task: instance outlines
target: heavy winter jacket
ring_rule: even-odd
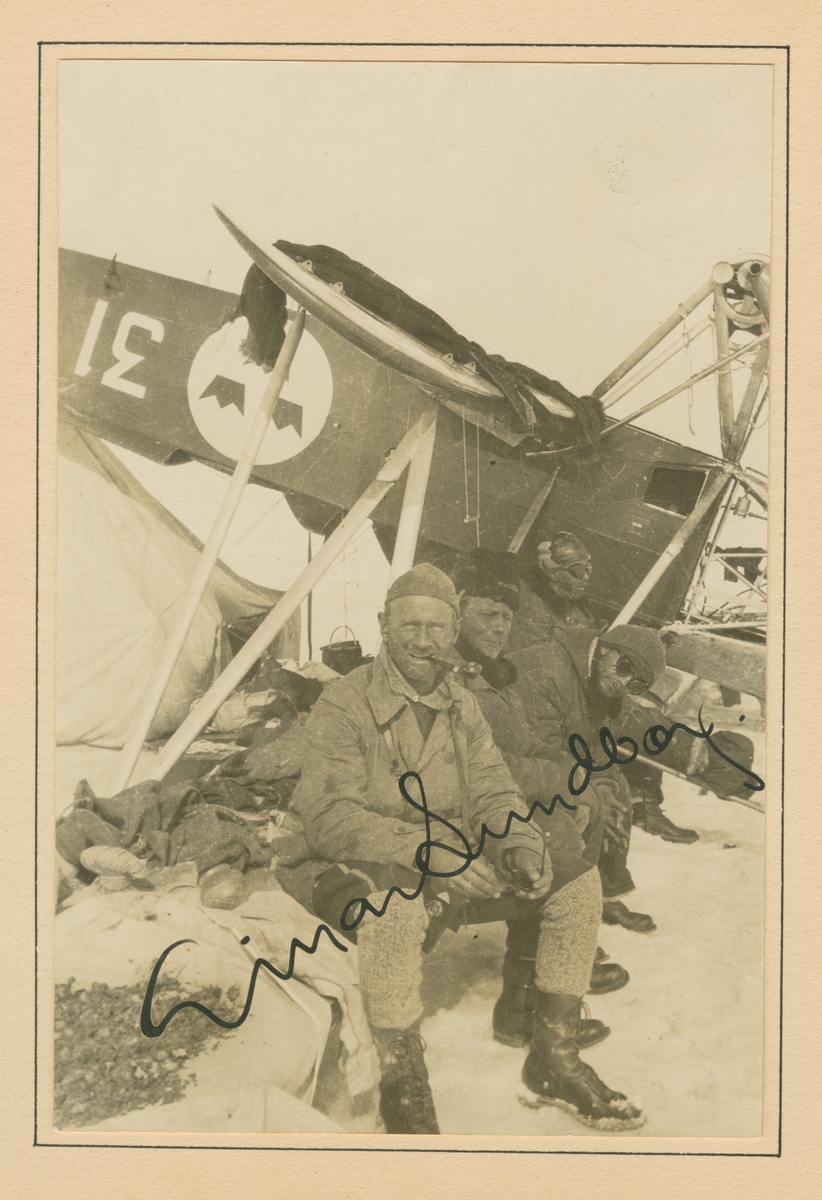
[[[597,862],[603,829],[603,807],[594,788],[589,788],[582,798],[569,797],[567,786],[567,772],[561,765],[539,756],[539,748],[529,727],[523,702],[513,686],[518,675],[511,663],[511,683],[494,686],[484,674],[463,674],[466,686],[476,698],[515,781],[522,791],[529,805],[538,800],[550,810],[554,796],[558,794],[566,801],[576,804],[575,813],[557,803],[550,815],[538,809],[533,820],[548,835],[547,848],[553,871],[552,892],[588,871]]]
[[[653,726],[670,724],[663,711],[645,697],[627,696],[617,710],[609,709],[591,694],[588,679],[593,644],[599,636],[591,629],[556,630],[554,641],[509,655],[518,670],[517,689],[522,699],[529,724],[534,732],[542,754],[563,766],[567,774],[573,764],[568,744],[569,736],[574,732],[584,738],[596,761],[604,761],[599,742],[599,730],[605,724],[615,738],[630,736],[637,742],[641,754],[646,753],[642,745],[644,733]],[[655,761],[686,773],[695,742],[687,733],[676,732],[664,753],[655,756]]]
[[[528,723],[543,754],[554,762],[571,762],[567,740],[572,733],[580,734],[591,747],[596,741],[599,725],[591,704],[588,682],[589,668],[597,633],[591,629],[575,628],[556,631],[552,641],[512,653],[510,657],[518,672],[516,688],[523,702]]]
[[[521,581],[519,595],[519,606],[513,621],[507,649],[508,655],[553,640],[556,631],[571,628],[595,629],[600,628],[585,605],[556,596],[548,587],[537,568]]]
[[[460,680],[475,697],[491,729],[494,740],[501,752],[514,780],[527,800],[531,801],[536,798],[549,802],[554,793],[563,789],[567,780],[557,763],[539,756],[540,746],[529,726],[524,703],[514,686],[518,672],[512,663],[512,678],[511,684],[496,687],[491,684],[485,674],[466,674],[461,670]]]
[[[415,852],[425,837],[423,814],[411,807],[400,793],[397,777],[405,771],[416,771],[422,779],[429,811],[453,823],[476,846],[483,823],[493,832],[503,832],[511,810],[524,816],[527,810],[475,698],[451,678],[446,678],[430,696],[416,698],[383,647],[374,663],[359,668],[329,686],[318,701],[306,727],[307,747],[302,775],[291,802],[303,820],[307,842],[317,856],[335,862],[358,860],[415,867]],[[536,828],[515,821],[505,840],[487,839],[486,856],[497,867],[505,850],[523,846],[543,854],[544,840]],[[424,741],[411,705],[415,700],[437,710],[431,731]],[[459,841],[440,823],[432,823],[431,838],[459,848]],[[453,870],[459,861],[452,855],[431,856],[434,869]]]

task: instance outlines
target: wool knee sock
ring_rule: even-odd
[[[368,913],[359,926],[357,942],[360,982],[366,1014],[371,1026],[378,1029],[405,1030],[422,1016],[420,989],[422,974],[422,945],[428,923],[428,916],[421,896],[412,902],[395,895],[391,899],[384,915],[380,918]],[[383,891],[367,897],[377,909],[384,902],[387,892]]]
[[[542,914],[536,964],[536,986],[541,991],[582,997],[588,990],[595,956],[602,909],[602,895],[599,875],[596,869],[592,869],[557,891],[545,904]]]

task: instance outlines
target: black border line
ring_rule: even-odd
[[[361,1153],[462,1154],[489,1155],[503,1154],[602,1157],[649,1157],[713,1159],[724,1158],[772,1159],[782,1157],[783,1105],[784,924],[785,908],[785,816],[784,809],[787,611],[787,549],[785,533],[787,524],[788,408],[788,349],[790,126],[790,45],[749,44],[741,45],[605,43],[337,42],[272,42],[64,41],[39,40],[38,53],[36,297],[35,512],[35,618],[34,845],[35,853],[34,876],[34,1124],[32,1145],[36,1148],[79,1149],[132,1149],[259,1152]],[[739,49],[746,50],[763,49],[784,51],[786,60],[785,229],[785,340],[783,444],[782,647],[782,739],[781,754],[782,810],[780,816],[781,851],[779,968],[778,1119],[776,1152],[645,1151],[532,1149],[441,1148],[406,1147],[181,1145],[149,1143],[107,1143],[47,1142],[38,1140],[38,944],[39,703],[40,459],[41,234],[42,230],[42,66],[43,46],[158,46],[367,47],[432,48],[441,47],[496,48]]]
[[[790,185],[790,51],[788,47],[786,59],[785,222],[784,266],[785,274],[784,318],[784,346],[783,465],[782,580],[782,726],[781,764],[782,788],[780,822],[781,842],[779,980],[778,1107],[778,1157],[782,1151],[783,1107],[783,1051],[785,876],[785,808],[784,804],[786,716],[787,582],[787,522],[788,500],[787,490],[788,468],[788,326],[790,207],[789,203]]]
[[[499,48],[572,48],[576,49],[599,48],[610,48],[725,49],[776,49],[790,51],[790,45],[772,44],[702,44],[632,43],[524,43],[424,42],[302,42],[184,41],[55,41],[43,40],[37,43],[41,46],[84,45],[122,46],[131,45],[168,46],[221,46],[304,47],[407,47],[432,48],[440,47]],[[734,64],[714,64],[719,65],[738,65]],[[659,65],[678,65],[665,63]]]
[[[40,540],[40,385],[41,303],[42,139],[42,44],[38,48],[37,83],[38,87],[37,138],[36,305],[35,364],[35,601],[34,627],[35,635],[34,658],[34,815],[34,980],[34,1023],[33,1070],[34,1092],[33,1110],[34,1128],[34,1144],[37,1144],[38,1098],[39,968],[39,923],[38,919],[39,875],[39,636]]]

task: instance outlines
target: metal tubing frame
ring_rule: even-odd
[[[760,335],[757,339],[738,348],[728,354],[725,358],[711,364],[694,375],[684,382],[663,395],[645,405],[628,416],[617,421],[603,430],[601,437],[607,437],[615,430],[661,405],[716,372],[726,367],[742,355],[764,344],[769,338],[768,333]],[[559,451],[541,453],[563,453]]]
[[[161,780],[179,759],[265,650],[308,594],[336,560],[383,498],[400,477],[436,418],[436,409],[424,413],[388,457],[375,478],[325,542],[321,549],[279,601],[215,682],[198,702],[163,748],[145,778]]]
[[[733,484],[729,489],[724,506],[714,533],[710,541],[710,550],[704,556],[700,565],[698,578],[693,585],[693,589],[689,603],[684,616],[684,623],[687,625],[691,619],[698,595],[710,565],[716,553],[717,544],[732,506],[738,484],[738,481],[734,480]]]
[[[696,619],[705,621],[702,625],[694,626],[680,622],[666,627],[666,632],[671,629],[675,632],[710,632],[716,630],[724,630],[746,628],[757,629],[766,628],[767,622],[765,617],[759,620],[716,622],[706,618],[699,617]]]
[[[401,512],[399,520],[389,577],[389,586],[397,577],[413,567],[436,437],[436,411],[430,427],[421,440],[417,450],[409,464]]]
[[[722,556],[721,552],[717,552],[716,558],[723,564],[723,568],[730,570],[737,578],[741,582],[750,590],[757,593],[767,604],[767,596],[757,584],[752,583],[735,567]],[[760,572],[759,579],[762,573]]]
[[[713,287],[712,281],[708,280],[667,318],[651,335],[602,381],[594,389],[590,394],[595,399],[600,399],[639,362],[711,294]]]
[[[730,442],[735,423],[732,380],[729,365],[724,361],[717,371],[717,397],[719,414],[721,447],[724,459],[729,457]],[[713,287],[717,361],[726,360],[730,352],[728,319],[720,302],[724,298],[721,284],[714,283]]]
[[[728,458],[738,462],[747,442],[754,408],[769,364],[769,347],[763,344],[758,351],[752,367],[750,376],[730,438]]]
[[[607,410],[615,404],[663,365],[677,354],[684,350],[712,325],[712,316],[707,316],[691,330],[684,334],[672,345],[645,365],[640,371],[628,378],[622,386],[611,390],[613,394],[607,393],[602,399],[603,408]]]
[[[759,273],[748,272],[748,284],[760,309],[766,321],[770,327],[770,264],[763,264]]]
[[[306,318],[305,310],[301,308],[297,312],[282,345],[258,410],[253,420],[222,502],[200,556],[194,574],[183,595],[184,603],[175,625],[166,641],[160,661],[145,693],[119,758],[113,784],[116,794],[127,786],[211,577],[213,570],[238,507],[301,340]]]
[[[750,472],[745,470],[736,463],[726,463],[726,468],[747,492],[753,495],[763,508],[768,509],[767,483],[761,483],[752,477]]]

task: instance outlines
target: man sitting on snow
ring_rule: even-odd
[[[569,737],[577,733],[597,757],[600,727],[618,724],[627,695],[647,691],[665,667],[665,650],[656,632],[639,626],[620,626],[601,634],[583,627],[556,632],[554,640],[513,653],[510,658],[519,671],[516,686],[524,702],[528,721],[545,756],[561,766],[566,780],[574,762],[569,749]],[[602,920],[641,932],[651,932],[656,926],[648,915],[631,912],[616,898],[633,890],[635,886],[627,865],[631,826],[631,792],[619,766],[597,777],[599,790],[610,790],[606,806],[606,827],[598,864],[605,898]]]
[[[567,769],[545,758],[528,724],[522,700],[514,687],[519,671],[504,654],[512,622],[518,610],[520,586],[514,559],[508,554],[478,550],[459,559],[452,577],[461,594],[461,631],[455,647],[461,657],[460,680],[476,698],[515,781],[530,807],[537,800],[543,807],[535,812],[534,823],[548,834],[548,851],[552,865],[554,890],[598,867],[604,824],[603,806],[596,780],[575,802],[574,812],[552,801],[557,793],[569,801]],[[537,921],[509,920],[506,953],[503,965],[503,992],[494,1011],[494,1037],[505,1044],[521,1045],[529,1041],[534,999],[534,968],[540,927]],[[595,962],[588,992],[597,995],[622,988],[630,980],[626,971],[616,963]],[[584,1020],[576,1037],[580,1050],[604,1039],[611,1032],[599,1021]]]
[[[537,565],[530,568],[525,564],[521,569],[520,606],[513,623],[509,643],[509,653],[552,641],[558,630],[579,627],[600,630],[603,626],[585,605],[584,599],[592,574],[591,556],[579,538],[569,532],[561,532],[537,546]],[[636,763],[625,768],[624,774],[631,791],[633,824],[669,842],[689,845],[699,839],[696,831],[676,826],[663,812],[662,772],[657,767]]]
[[[526,806],[474,697],[455,683],[448,661],[460,629],[459,599],[450,579],[431,565],[420,564],[392,583],[380,621],[384,641],[375,662],[357,669],[325,690],[309,720],[303,773],[291,803],[303,819],[306,837],[315,855],[337,864],[317,880],[314,891],[316,913],[346,933],[356,917],[361,989],[382,1066],[381,1111],[387,1133],[438,1133],[438,1127],[418,1030],[423,1010],[420,995],[422,952],[429,926],[446,903],[458,900],[464,921],[529,920],[539,922],[531,1050],[524,1064],[520,1096],[524,1103],[558,1105],[593,1127],[623,1130],[639,1127],[645,1118],[624,1096],[609,1089],[579,1057],[576,1041],[582,998],[589,988],[601,911],[601,893],[597,873],[590,870],[552,891],[552,867],[542,834],[533,824],[511,820],[510,813],[526,816]],[[423,814],[404,799],[398,784],[408,771],[419,773],[431,816],[431,833],[426,835]],[[408,895],[420,884],[419,853],[430,836],[429,877],[421,894],[410,901],[395,893],[379,916],[389,888],[400,885]],[[461,846],[477,847],[483,826],[500,837],[486,837],[482,856],[470,861]],[[415,782],[403,780],[416,797]]]

